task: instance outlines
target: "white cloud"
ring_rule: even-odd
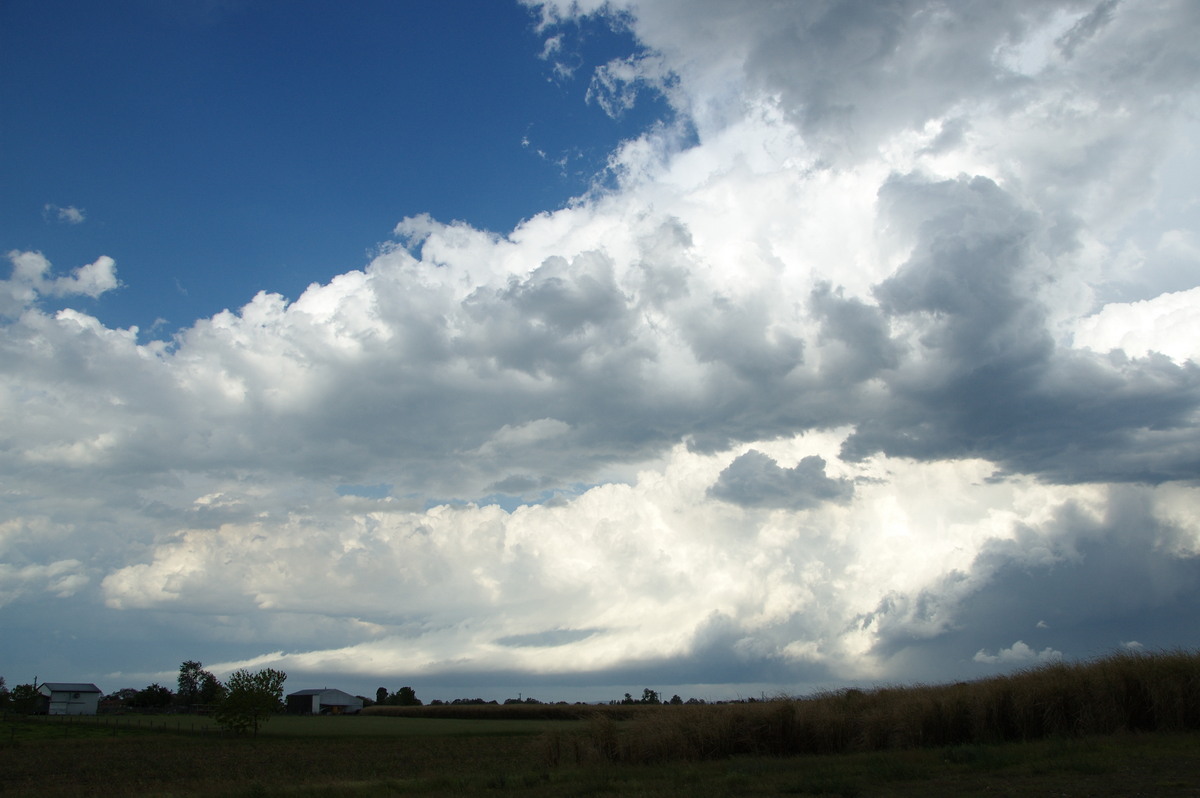
[[[975,662],[989,664],[1013,664],[1042,663],[1061,661],[1063,653],[1046,646],[1041,652],[1036,651],[1022,641],[1017,640],[1011,647],[1001,649],[995,654],[989,654],[983,649],[977,652],[973,658]]]
[[[421,675],[503,672],[599,679],[648,674],[707,683],[943,678],[977,664],[1016,665],[1064,656],[1056,648],[994,644],[1052,627],[1070,653],[1143,631],[1114,630],[1112,617],[1153,619],[1169,633],[1176,608],[1198,595],[1196,496],[1200,375],[1194,363],[1196,284],[1141,302],[1113,302],[1094,314],[1100,298],[1155,257],[1190,258],[1197,230],[1158,218],[1157,169],[1181,149],[1197,72],[1193,7],[1019,3],[867,5],[664,3],[621,4],[647,52],[593,75],[596,95],[618,112],[644,88],[662,90],[696,133],[659,127],[612,154],[617,184],[500,235],[419,215],[398,222],[397,239],[366,267],[311,286],[295,301],[261,292],[240,309],[198,320],[170,341],[145,343],[76,309],[42,312],[44,298],[99,297],[118,285],[109,257],[55,279],[40,253],[12,252],[13,276],[0,289],[0,404],[8,547],[29,559],[5,572],[7,600],[102,598],[108,618],[169,617],[176,642],[236,645],[246,663],[279,663],[296,672]],[[555,27],[603,5],[543,5],[544,56],[557,56]],[[509,511],[479,503],[497,493],[544,502]],[[46,539],[33,529],[71,530]]]
[[[78,295],[96,298],[118,286],[114,259],[102,256],[92,263],[77,268],[69,275],[50,279],[51,263],[40,252],[24,252],[13,250],[7,254],[12,267],[10,280],[0,281],[0,316],[13,316],[36,303],[40,296],[64,297]]]
[[[48,203],[44,206],[43,211],[47,218],[52,217],[57,221],[72,225],[80,224],[86,220],[86,214],[85,210],[71,206],[59,206],[52,203]]]
[[[1120,350],[1130,357],[1143,357],[1153,352],[1164,354],[1179,362],[1190,360],[1200,363],[1200,286],[1186,291],[1164,294],[1153,299],[1129,303],[1111,303],[1104,306],[1097,314],[1077,320],[1074,336],[1075,345],[1101,351]]]

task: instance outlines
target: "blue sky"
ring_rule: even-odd
[[[422,698],[610,699],[645,688],[708,699],[895,682],[960,680],[1117,650],[1193,647],[1200,592],[1200,80],[1200,7],[1188,0],[732,4],[669,0],[496,3],[9,3],[0,6],[0,253],[0,538],[0,676],[94,682],[107,691],[170,681],[185,658],[225,676],[237,667],[280,667],[295,689],[325,684],[365,695],[410,684]]]
[[[100,251],[118,259],[123,287],[90,310],[109,325],[150,329],[161,317],[165,334],[225,308],[235,309],[261,289],[296,298],[310,283],[365,264],[399,219],[423,213],[500,232],[585,192],[603,169],[610,150],[669,111],[652,97],[616,120],[585,99],[592,69],[637,47],[631,36],[599,23],[568,30],[572,76],[554,70],[556,62],[542,58],[534,11],[511,3],[276,2],[174,4],[119,0],[113,3],[9,2],[3,8],[4,182],[2,248],[35,249],[62,264],[89,261]],[[62,208],[78,208],[87,223],[60,218]]]

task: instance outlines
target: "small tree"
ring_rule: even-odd
[[[381,705],[386,703],[388,699],[388,690],[384,687],[379,687],[376,692],[376,703]]]
[[[284,672],[268,668],[256,673],[241,669],[231,675],[227,684],[227,693],[214,714],[214,719],[226,730],[241,734],[251,731],[256,735],[260,724],[266,722],[272,713],[282,708],[283,684],[287,677]]]

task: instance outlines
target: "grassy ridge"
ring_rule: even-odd
[[[832,754],[934,746],[959,746],[1111,734],[1129,731],[1175,732],[1200,730],[1200,653],[1179,651],[1154,654],[1122,653],[1083,663],[1059,663],[980,681],[947,685],[839,691],[807,698],[743,704],[657,707],[654,712],[639,712],[629,724],[618,724],[602,714],[591,719],[585,735],[568,736],[554,731],[546,737],[546,756],[550,762],[615,762],[642,763],[707,760],[740,755]]]

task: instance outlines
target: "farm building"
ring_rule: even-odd
[[[49,715],[96,715],[101,692],[99,688],[90,683],[66,683],[46,682],[36,686],[42,697],[42,709]]]
[[[363,708],[363,699],[340,690],[323,688],[321,689],[307,689],[288,694],[286,705],[288,714],[351,714],[356,713]]]

